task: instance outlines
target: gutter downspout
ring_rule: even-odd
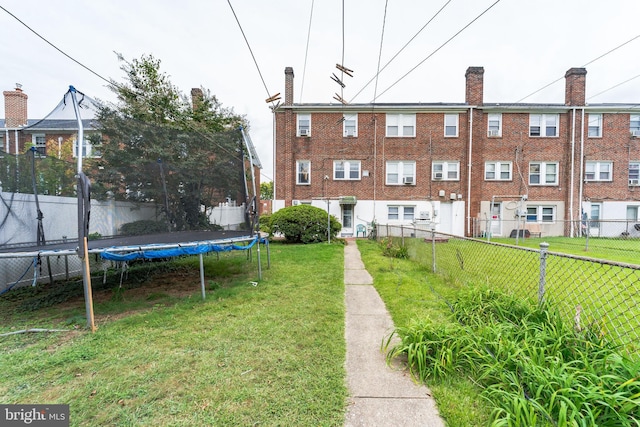
[[[570,176],[569,199],[569,208],[570,230],[570,236],[573,237],[575,232],[573,218],[574,220],[574,199],[575,167],[575,143],[576,121],[575,123],[576,115],[576,107],[573,107],[572,118],[572,124],[571,147],[571,169]]]
[[[584,178],[583,180],[584,172],[584,124],[585,110],[583,106],[582,111],[582,123],[580,147],[580,170],[579,201],[582,207],[583,197]],[[590,212],[589,215],[590,217]]]
[[[15,151],[16,157],[19,153],[19,143],[18,134],[18,130],[17,128],[14,130],[15,134],[15,143],[14,141],[15,147]]]
[[[471,229],[470,205],[471,193],[471,183],[472,161],[473,132],[473,112],[474,108],[472,105],[469,110],[470,117],[469,120],[469,144],[467,172],[468,173],[467,192],[467,225],[466,230],[468,234]]]
[[[6,140],[6,153],[8,154],[10,150],[10,136],[9,129],[7,128],[5,128]]]

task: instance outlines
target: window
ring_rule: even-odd
[[[361,162],[359,161],[349,160],[351,161],[334,161],[334,180],[359,180],[360,176]]]
[[[488,136],[501,136],[502,132],[502,113],[489,113],[488,116]]]
[[[640,185],[640,162],[630,162],[629,165],[629,175],[628,177],[629,181],[629,185]]]
[[[357,137],[357,113],[355,114],[343,114],[343,137]]]
[[[296,166],[297,174],[296,183],[299,185],[310,185],[310,161],[306,160],[301,160],[296,162]]]
[[[527,206],[526,211],[527,212],[526,217],[526,222],[554,222],[555,218],[555,206]]]
[[[297,114],[297,136],[310,136],[311,116],[310,114]]]
[[[46,156],[46,142],[45,135],[43,134],[33,134],[32,137],[32,142],[33,146],[35,146],[37,153],[40,156]]]
[[[630,115],[630,131],[633,136],[640,136],[640,114],[634,114]]]
[[[602,114],[591,114],[591,112],[588,116],[588,137],[602,137]]]
[[[388,206],[388,220],[398,220],[402,219],[404,221],[414,221],[415,215],[414,216],[415,210],[415,206]]]
[[[416,165],[414,161],[388,161],[386,164],[386,184],[390,185],[415,184],[415,169]]]
[[[414,137],[415,135],[416,114],[386,114],[386,136],[391,137]]]
[[[507,181],[511,180],[512,166],[512,162],[485,162],[485,180],[502,180]]]
[[[529,164],[529,185],[558,185],[558,163],[533,162]]]
[[[445,128],[444,135],[446,137],[458,137],[458,122],[459,114],[444,114],[444,130]]]
[[[558,130],[559,114],[530,114],[530,125],[529,136],[534,137],[556,137],[559,135]]]
[[[432,180],[459,180],[459,162],[451,161],[435,161],[432,165]]]
[[[628,205],[626,208],[626,212],[627,220],[636,221],[640,220],[639,213],[639,207],[636,205]]]
[[[603,162],[587,161],[585,164],[585,181],[612,181],[612,170],[613,162]]]
[[[87,135],[82,148],[82,154],[83,158],[96,158],[101,157],[102,143],[101,136],[102,135],[98,134]],[[77,143],[77,139],[73,138],[73,157],[77,159],[78,150]],[[186,150],[184,155],[186,156]]]

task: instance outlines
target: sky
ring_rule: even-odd
[[[71,85],[93,98],[112,103],[116,99],[104,79],[126,82],[116,52],[129,61],[150,54],[161,61],[160,70],[168,75],[173,85],[186,95],[196,86],[210,90],[226,108],[246,117],[250,123],[250,134],[263,166],[262,181],[273,179],[273,115],[265,99],[280,92],[284,99],[284,68],[294,67],[294,102],[331,103],[336,92],[349,102],[464,102],[466,68],[470,66],[484,66],[484,102],[564,103],[564,74],[569,68],[587,66],[587,103],[640,103],[640,2],[636,0],[239,0],[113,0],[103,1],[65,0],[0,0],[0,62],[0,89],[13,90],[18,82],[29,98],[28,113],[30,119],[42,118],[52,111]],[[343,76],[344,90],[330,78],[332,74],[340,75],[336,63],[353,71],[353,77]],[[4,117],[4,102],[0,104],[0,117]],[[17,19],[43,37],[38,37]]]

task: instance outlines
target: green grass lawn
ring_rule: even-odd
[[[95,291],[95,313],[99,329],[93,334],[84,329],[84,304],[82,298],[74,298],[49,307],[35,305],[33,311],[15,310],[35,290],[13,291],[0,300],[1,318],[0,333],[25,328],[67,328],[69,332],[42,334],[22,334],[0,337],[2,356],[0,366],[4,379],[0,384],[0,400],[4,403],[65,403],[70,405],[71,426],[117,425],[122,426],[268,425],[323,426],[342,426],[346,401],[344,319],[343,246],[322,244],[302,246],[271,244],[271,269],[263,269],[263,279],[256,287],[257,265],[240,254],[207,257],[205,270],[208,282],[207,300],[201,301],[196,259],[178,261],[191,265],[187,270],[179,265],[172,271],[146,272],[144,280],[128,289],[109,288]]]

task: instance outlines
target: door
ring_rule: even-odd
[[[491,205],[491,210],[490,214],[491,216],[490,220],[491,226],[491,236],[501,236],[502,234],[501,214],[502,204],[501,202],[494,202],[492,206]]]
[[[342,229],[341,234],[344,236],[351,236],[354,234],[353,223],[353,208],[354,206],[350,204],[342,205]]]

